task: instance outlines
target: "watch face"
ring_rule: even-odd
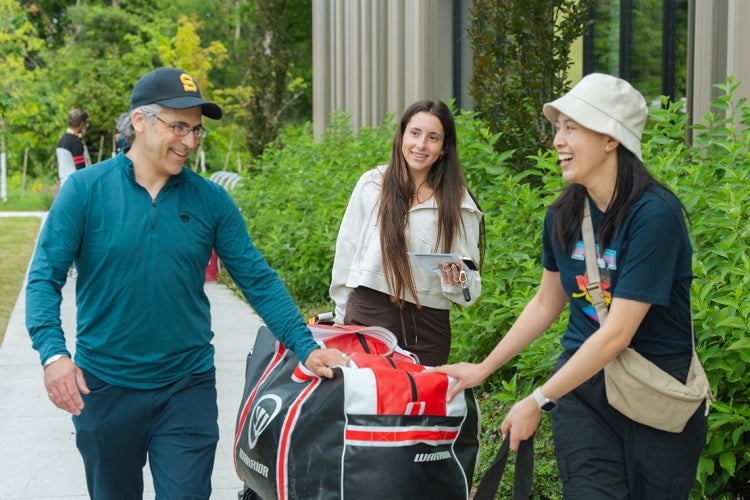
[[[553,401],[547,401],[545,404],[540,407],[542,411],[547,412],[549,412],[553,410],[557,407],[557,403]]]
[[[549,412],[553,410],[557,407],[557,402],[544,397],[539,387],[532,392],[533,397],[536,401],[539,406],[540,410],[544,412]]]

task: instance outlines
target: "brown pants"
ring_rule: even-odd
[[[349,297],[344,323],[365,326],[378,326],[390,330],[397,338],[399,346],[417,355],[421,363],[427,366],[435,366],[447,363],[450,352],[451,335],[449,310],[431,308],[422,306],[418,308],[415,304],[406,302],[403,309],[399,309],[391,300],[389,295],[364,287],[357,287]]]

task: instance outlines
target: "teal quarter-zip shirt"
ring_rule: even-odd
[[[115,157],[73,174],[60,189],[42,229],[29,272],[26,294],[26,323],[34,346],[43,362],[54,354],[67,353],[60,317],[61,292],[71,263],[75,261],[78,273],[76,285],[77,321],[75,361],[78,366],[113,385],[137,389],[160,388],[192,373],[199,373],[214,367],[209,298],[204,294],[205,270],[213,250],[254,309],[278,339],[305,361],[312,350],[318,348],[298,309],[281,280],[254,245],[240,212],[224,188],[187,169],[170,179],[154,200],[135,180],[132,162],[121,152]]]

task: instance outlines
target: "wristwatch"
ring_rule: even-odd
[[[541,411],[548,413],[552,411],[557,408],[557,402],[546,397],[542,393],[540,388],[536,388],[532,394],[538,405]]]
[[[68,355],[64,354],[58,354],[51,356],[44,362],[43,367],[47,367],[47,366],[64,357],[69,357]]]

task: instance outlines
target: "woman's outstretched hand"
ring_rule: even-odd
[[[517,451],[521,442],[527,439],[533,435],[537,429],[541,420],[541,410],[533,397],[529,396],[513,405],[502,423],[500,428],[503,439],[511,432],[510,449]]]
[[[430,370],[445,374],[457,380],[457,382],[449,391],[447,397],[447,401],[451,401],[454,397],[462,392],[466,389],[475,387],[482,383],[485,377],[480,365],[473,363],[461,362],[456,364],[442,365],[433,368]]]

